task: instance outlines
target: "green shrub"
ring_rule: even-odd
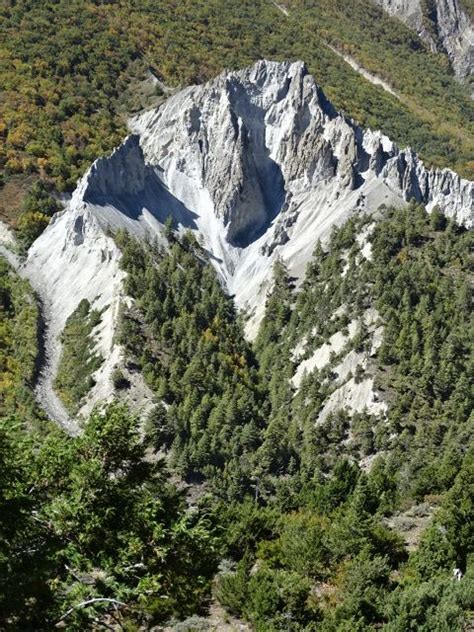
[[[94,328],[100,321],[100,312],[92,310],[88,300],[83,299],[67,321],[61,337],[62,350],[57,375],[55,379],[55,387],[67,409],[74,414],[79,410],[82,400],[94,385],[93,373],[102,365],[103,357],[94,351],[95,343],[92,333]]]

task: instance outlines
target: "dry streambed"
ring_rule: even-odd
[[[1,223],[0,230],[0,255],[5,257],[14,270],[23,278],[29,281],[37,296],[40,316],[40,331],[38,352],[39,366],[34,392],[38,403],[50,418],[71,435],[77,435],[80,429],[77,423],[71,418],[54,390],[53,384],[60,357],[61,349],[59,338],[59,332],[54,329],[51,309],[45,288],[35,281],[14,251],[14,239],[11,233],[5,225]]]

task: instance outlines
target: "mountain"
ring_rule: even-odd
[[[274,262],[283,261],[290,275],[301,279],[318,239],[327,240],[332,228],[354,214],[376,215],[380,206],[400,206],[412,199],[426,205],[429,210],[438,206],[446,215],[467,226],[472,226],[474,185],[448,170],[428,170],[410,149],[402,150],[379,132],[361,129],[352,121],[337,113],[302,62],[284,63],[262,61],[245,70],[223,74],[207,84],[186,89],[169,98],[160,108],[144,113],[129,122],[133,133],[109,157],[98,159],[82,179],[64,212],[57,214],[29,251],[25,272],[44,298],[51,317],[50,329],[56,338],[81,300],[86,299],[98,310],[106,309],[97,343],[106,360],[97,373],[90,403],[113,396],[111,374],[120,357],[113,333],[123,292],[120,254],[111,235],[120,228],[137,235],[157,236],[163,241],[163,226],[169,216],[176,227],[193,231],[238,307],[249,313],[248,334],[255,337],[263,311]]]
[[[445,52],[450,59],[456,76],[462,80],[469,80],[473,73],[474,57],[474,28],[469,14],[462,6],[458,0],[435,0],[425,3],[420,0],[374,0],[390,14],[401,20],[416,32],[435,51]]]
[[[17,2],[2,5],[0,29],[7,29],[4,104],[8,113],[0,138],[7,140],[0,162],[8,166],[0,200],[18,198],[16,187],[28,189],[14,230],[0,222],[0,629],[253,630],[257,632],[367,630],[466,630],[472,628],[474,607],[474,477],[472,372],[473,184],[445,165],[471,173],[469,112],[472,105],[465,88],[451,77],[447,55],[431,52],[420,37],[369,0],[257,2],[138,0]],[[281,59],[308,55],[322,88],[302,61],[254,61],[262,48]],[[413,138],[430,164],[377,129],[379,121],[399,139]],[[166,85],[167,79],[197,77],[197,85],[176,89]],[[127,118],[129,136],[120,124],[131,100],[141,112]],[[203,83],[229,61],[232,68]],[[77,175],[81,176],[71,196],[65,191]]]
[[[0,24],[5,62],[0,68],[0,84],[4,87],[2,98],[0,209],[1,220],[16,225],[26,197],[38,180],[55,193],[71,192],[94,159],[111,151],[126,133],[126,121],[130,114],[160,103],[171,89],[208,81],[224,70],[244,68],[259,59],[304,60],[336,108],[365,126],[380,130],[401,146],[409,145],[430,165],[451,168],[471,180],[473,175],[473,103],[466,87],[455,80],[447,54],[432,51],[430,46],[400,20],[394,19],[372,0],[336,0],[271,2],[267,0],[245,1],[234,5],[226,0],[183,0],[177,9],[175,0],[114,0],[110,2],[49,0],[39,3],[6,1],[0,8]],[[47,219],[27,216],[17,226],[31,244],[31,227],[38,231]],[[48,216],[43,200],[37,199],[37,210]]]

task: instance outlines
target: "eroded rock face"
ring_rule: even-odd
[[[474,66],[474,27],[469,17],[457,0],[431,0],[425,3],[420,0],[373,0],[390,14],[398,18],[418,33],[423,40],[428,43],[433,51],[445,51],[450,59],[456,76],[463,81],[472,77]]]
[[[160,108],[144,113],[130,122],[132,133],[109,157],[97,159],[80,182],[66,210],[60,213],[32,246],[26,266],[49,290],[55,331],[59,332],[81,299],[86,298],[96,307],[108,309],[111,336],[103,340],[103,355],[120,355],[114,346],[113,329],[122,295],[122,277],[118,264],[120,255],[110,234],[119,229],[163,239],[163,224],[170,215],[179,229],[194,230],[238,307],[250,310],[249,335],[254,335],[262,313],[275,259],[283,260],[292,276],[301,277],[318,240],[327,238],[333,225],[341,223],[354,212],[375,213],[381,204],[400,205],[413,198],[431,208],[438,204],[446,214],[469,227],[473,225],[474,185],[449,170],[427,170],[411,149],[401,150],[381,133],[364,130],[335,111],[302,62],[288,63],[262,61],[243,71],[225,73],[205,85],[187,88],[168,99]],[[97,392],[107,392],[97,375]]]
[[[49,231],[59,231],[58,223],[75,227],[64,231],[64,249],[93,246],[88,227],[94,218],[94,230],[125,228],[134,232],[159,234],[163,223],[170,214],[178,226],[197,231],[216,268],[239,305],[254,307],[262,302],[262,294],[276,256],[284,259],[293,274],[301,275],[317,240],[326,236],[333,224],[343,222],[352,212],[375,212],[380,204],[401,204],[413,198],[431,208],[437,204],[446,214],[469,227],[473,224],[474,186],[450,170],[427,170],[411,149],[401,150],[381,133],[364,130],[335,111],[302,62],[288,63],[261,61],[246,70],[224,73],[206,85],[190,87],[172,96],[161,107],[138,116],[130,124],[133,134],[107,158],[97,160],[78,185],[65,216],[58,218],[32,248],[32,257],[47,246]]]
[[[454,70],[457,76],[461,78],[467,78],[472,77],[474,66],[474,26],[468,15],[462,8],[457,0],[437,0],[434,4],[434,10],[436,13],[436,23],[438,26],[438,37],[452,62]]]
[[[341,194],[344,187],[353,190],[363,186],[370,176],[375,175],[405,200],[413,198],[428,205],[438,204],[448,214],[465,223],[471,223],[472,184],[448,170],[427,170],[411,150],[401,151],[380,133],[362,130],[336,112],[301,62],[292,64],[261,61],[248,70],[224,74],[208,84],[188,89],[174,96],[161,109],[144,114],[131,122],[131,127],[139,136],[146,164],[153,167],[158,178],[191,210],[199,211],[199,206],[211,204],[214,216],[222,221],[227,230],[227,240],[231,245],[245,247],[254,241],[277,215],[290,208],[294,194],[311,191],[325,183],[336,182]],[[202,193],[199,200],[193,199],[188,185]]]
[[[376,3],[384,8],[389,14],[394,16],[402,21],[408,26],[417,32],[424,40],[429,42],[435,51],[435,43],[430,32],[425,26],[421,0],[375,0]]]
[[[127,196],[134,195],[143,191],[147,174],[147,170],[143,160],[143,155],[137,138],[130,135],[110,156],[97,159],[89,170],[88,177],[83,179],[75,193],[76,197],[84,202],[97,203],[109,199],[112,192],[116,196]]]

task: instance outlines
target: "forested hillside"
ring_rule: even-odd
[[[243,479],[237,482],[236,494],[241,483],[248,486],[252,459],[264,426],[266,405],[263,391],[259,384],[256,362],[250,346],[245,340],[232,300],[224,294],[213,270],[202,259],[203,253],[192,235],[187,235],[180,241],[175,241],[167,254],[157,252],[123,236],[118,240],[124,244],[122,264],[128,273],[126,290],[136,300],[132,308],[124,311],[119,335],[133,362],[138,364],[147,382],[161,400],[151,415],[148,428],[154,445],[158,449],[164,447],[171,450],[171,461],[184,476],[200,473],[212,477],[230,476]]]
[[[410,29],[369,0],[0,0],[0,630],[30,632],[55,630],[140,630],[294,632],[387,631],[466,632],[474,626],[474,355],[472,210],[474,166],[474,105],[466,86],[456,80],[446,50],[435,53]],[[111,157],[98,161],[59,214],[87,167],[116,147]],[[240,69],[198,88],[176,91],[209,80],[225,69]],[[245,68],[260,58],[287,61]],[[415,152],[399,152],[393,142],[414,147]],[[461,0],[472,17],[473,0]],[[448,166],[458,174],[427,168]],[[422,19],[433,4],[424,1]]]
[[[2,524],[0,534],[1,619],[4,629],[46,630],[57,624],[71,630],[105,626],[133,629],[191,615],[203,630],[210,596],[258,630],[460,630],[474,611],[472,565],[474,535],[472,426],[472,399],[468,384],[472,370],[472,322],[468,315],[472,288],[472,235],[436,211],[430,216],[414,204],[405,210],[383,210],[379,222],[360,215],[333,232],[328,248],[318,245],[302,286],[297,290],[280,262],[276,266],[273,290],[268,295],[265,318],[253,346],[244,339],[243,320],[221,287],[203,249],[189,233],[179,238],[168,224],[169,248],[136,241],[123,232],[116,235],[129,298],[122,310],[120,333],[130,371],[141,371],[157,399],[144,427],[125,407],[116,404],[92,414],[81,437],[71,438],[43,423],[36,433],[24,413],[24,400],[7,400],[0,443]],[[34,331],[35,313],[25,311],[29,298],[26,284],[8,272],[2,292],[9,314],[3,334],[5,377],[13,380],[18,362],[26,362],[11,343],[11,327]],[[341,379],[361,385],[370,378],[387,407],[355,414],[349,409],[336,410],[321,419],[321,411]],[[353,330],[340,354],[332,354],[324,369],[304,372],[299,383],[293,379],[302,357],[308,358],[338,331]],[[87,336],[93,315],[84,303],[67,325],[65,336]],[[426,519],[415,521],[419,533],[408,549],[400,526],[416,508]],[[350,353],[369,358],[343,378],[340,361]],[[36,347],[33,340],[23,347],[31,352],[23,376],[32,372]],[[88,361],[86,346],[74,369],[79,374]],[[455,566],[465,575],[460,582],[451,580]],[[183,481],[179,492],[169,480]],[[382,337],[374,349],[374,331]]]
[[[31,388],[35,377],[38,348],[39,326],[39,318],[38,309],[34,295],[27,282],[19,278],[11,269],[7,261],[0,255],[0,416],[15,410],[25,419],[30,420],[37,412],[31,392]]]
[[[166,0],[160,2],[115,0],[107,3],[84,0],[33,3],[26,0],[1,2],[2,59],[1,64],[2,106],[0,164],[4,172],[0,194],[1,216],[13,219],[23,190],[39,177],[59,192],[70,190],[89,163],[118,144],[125,132],[127,115],[136,109],[158,102],[163,89],[150,78],[150,71],[171,87],[206,80],[225,68],[242,67],[259,58],[284,59],[303,59],[338,109],[342,109],[365,126],[379,128],[401,144],[411,144],[429,164],[452,167],[465,176],[473,175],[472,156],[473,151],[472,104],[466,91],[454,81],[447,59],[443,54],[433,55],[416,35],[366,0],[354,2],[289,2],[289,16],[267,0],[233,3],[222,0],[176,3]],[[366,81],[329,47],[354,57],[363,67],[389,82],[400,98]],[[35,211],[48,215],[43,208],[44,199],[38,199]]]
[[[269,432],[275,425],[275,434],[267,437],[278,472],[298,462],[300,471],[309,472],[332,465],[336,456],[350,453],[358,460],[383,451],[395,467],[405,458],[403,492],[418,500],[428,493],[438,493],[451,484],[472,431],[472,403],[469,386],[472,360],[473,323],[470,313],[473,234],[458,228],[435,211],[429,218],[422,208],[410,205],[405,211],[388,212],[386,219],[374,225],[368,218],[352,218],[342,229],[334,231],[329,252],[317,248],[301,289],[297,294],[291,292],[289,280],[281,269],[255,344],[263,375],[269,377],[271,409]],[[361,412],[351,418],[339,412],[318,419],[318,414],[333,391],[344,383],[351,384],[354,392],[358,383],[374,383],[377,397],[388,404],[388,413]],[[295,380],[291,380],[298,363],[295,352],[303,340],[302,358],[309,358],[338,331],[356,330],[339,352],[333,352],[321,369],[302,374],[294,396]],[[372,228],[370,259],[364,258],[363,228]],[[383,338],[374,347],[375,337],[382,324]],[[347,371],[342,361],[353,359]],[[282,386],[288,384],[286,394]]]

